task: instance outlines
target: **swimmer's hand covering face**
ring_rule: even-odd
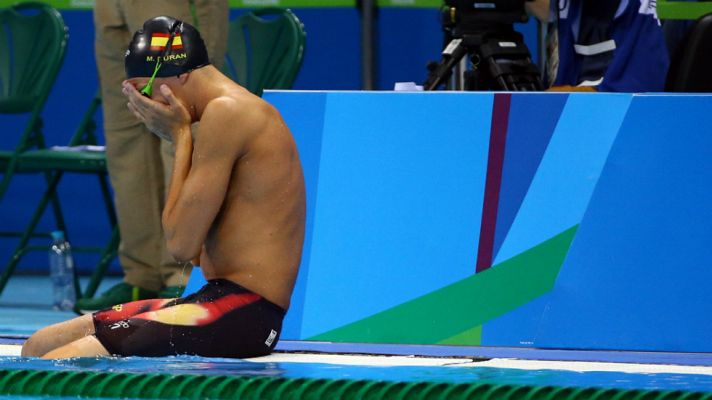
[[[190,125],[192,121],[192,117],[186,108],[173,94],[167,85],[160,85],[160,93],[165,99],[167,104],[162,103],[143,96],[126,80],[123,84],[123,92],[129,101],[127,105],[131,112],[135,115],[137,119],[144,123],[150,131],[162,139],[173,142],[175,135],[186,134],[190,135]]]

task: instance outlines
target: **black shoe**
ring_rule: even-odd
[[[181,297],[185,289],[185,286],[170,286],[163,289],[158,293],[158,297],[161,298],[177,298]]]
[[[110,288],[99,297],[78,299],[75,306],[75,310],[81,314],[86,314],[112,307],[112,306],[138,300],[154,298],[158,298],[158,293],[140,288],[140,287],[130,285],[126,283],[122,282]]]

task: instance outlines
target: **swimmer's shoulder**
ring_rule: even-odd
[[[207,104],[202,116],[199,130],[203,130],[203,125],[212,132],[209,136],[218,141],[223,143],[225,147],[240,148],[243,153],[253,147],[262,134],[269,131],[278,112],[270,104],[246,91],[246,94],[241,91],[235,91],[216,97]]]
[[[245,128],[252,127],[258,129],[262,127],[269,119],[274,118],[276,111],[271,105],[259,97],[240,87],[239,90],[232,90],[211,100],[206,107],[205,111],[204,118],[217,118],[229,120],[232,123]]]

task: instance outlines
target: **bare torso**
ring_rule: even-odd
[[[262,113],[264,124],[258,132],[245,140],[241,153],[233,165],[225,199],[207,235],[200,257],[200,264],[206,279],[223,278],[231,280],[284,308],[288,308],[300,261],[304,236],[305,206],[305,192],[302,170],[294,139],[278,112],[263,101],[240,88],[234,95],[241,106],[253,113]],[[231,126],[229,134],[241,135],[240,126]]]
[[[147,99],[135,87],[145,85],[150,79],[145,77],[124,81],[122,90],[129,100],[128,107],[150,130],[162,138],[172,140],[176,149],[172,176],[162,217],[167,249],[176,260],[187,261],[199,257],[205,277],[229,279],[285,309],[288,308],[300,261],[304,236],[305,214],[305,193],[303,175],[294,139],[279,114],[273,107],[234,83],[209,65],[179,76],[155,79],[161,94]],[[39,330],[23,346],[22,355],[50,358],[109,355],[109,351],[97,334],[94,316],[86,315]],[[192,137],[190,123],[199,120],[200,124],[196,139]],[[153,327],[144,332],[154,333]],[[183,303],[172,307],[189,306]]]

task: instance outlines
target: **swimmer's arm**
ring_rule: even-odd
[[[181,134],[175,135],[175,153],[173,170],[165,207],[162,216],[162,222],[166,237],[169,252],[176,260],[182,261],[196,257],[190,254],[192,249],[187,248],[176,243],[176,224],[180,221],[176,221],[175,209],[192,164],[193,143],[190,134]],[[181,250],[188,250],[188,253],[182,253]],[[187,221],[183,224],[189,224]]]
[[[235,161],[244,147],[242,135],[234,135],[234,126],[245,126],[244,121],[235,121],[234,109],[219,98],[211,102],[203,113],[194,147],[190,132],[175,136],[176,151],[172,178],[162,219],[169,252],[177,261],[185,261],[193,259],[198,256],[208,233],[224,201]]]

